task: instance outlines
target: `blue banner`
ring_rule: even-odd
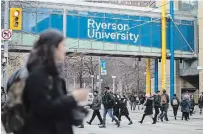
[[[144,16],[137,16],[122,14],[105,13],[81,11],[67,11],[66,37],[71,39],[90,40],[101,42],[104,42],[116,44],[138,46],[143,47],[156,48],[161,49],[161,22],[160,18],[155,18]],[[63,31],[63,15],[61,11],[57,11],[53,10],[43,9],[38,9],[37,11],[27,10],[23,9],[23,31],[25,32],[37,34],[49,28],[55,28]],[[178,25],[179,31],[176,27],[174,30],[174,49],[181,51],[191,52],[191,47],[194,51],[194,25],[193,21],[175,19],[175,23]],[[169,49],[170,42],[169,41],[170,29],[169,20],[167,20],[167,49]],[[182,36],[182,35],[186,38],[186,42]],[[179,30],[182,32],[180,34]]]
[[[93,16],[91,12],[89,12],[85,15],[80,15],[82,14],[77,15],[73,14],[67,16],[67,37],[71,38],[75,38],[91,40],[98,41],[120,44],[131,45],[156,48],[161,48],[161,21],[159,18],[155,18],[139,16],[132,16],[113,14],[103,13],[95,13]],[[192,21],[185,21],[187,20],[181,21],[180,19],[178,27],[185,38],[186,38],[187,42],[184,39],[176,27],[174,31],[175,39],[175,50],[187,51],[191,51],[190,48],[194,49],[194,25]],[[167,21],[167,49],[169,49],[169,32],[170,28],[169,21]],[[190,47],[187,45],[190,44]]]
[[[101,60],[100,63],[101,61],[100,65],[101,63],[101,75],[107,75],[106,62],[106,60]]]

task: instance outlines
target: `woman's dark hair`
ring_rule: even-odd
[[[64,40],[64,36],[63,35],[60,31],[52,29],[50,29],[41,33],[38,40],[35,43],[32,50],[27,63],[27,68],[29,72],[31,72],[33,68],[37,66],[41,66],[45,67],[48,72],[49,73],[53,75],[57,75],[58,73],[55,61],[55,50],[58,46],[60,42]]]

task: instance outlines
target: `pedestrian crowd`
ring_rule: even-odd
[[[2,86],[2,99],[1,103],[2,113],[1,117],[2,121],[2,125],[7,133],[22,134],[73,134],[73,126],[84,128],[83,120],[88,114],[88,110],[79,104],[87,100],[88,96],[88,91],[84,89],[77,89],[72,91],[71,93],[67,92],[65,81],[58,67],[60,62],[64,61],[66,51],[65,50],[65,39],[62,33],[56,30],[51,29],[41,33],[38,40],[35,43],[25,66],[13,73],[8,80],[6,88],[5,90]],[[112,122],[115,122],[116,126],[119,127],[124,115],[129,121],[128,125],[132,125],[133,123],[128,110],[128,100],[130,103],[130,108],[133,112],[137,106],[140,110],[144,109],[144,113],[139,123],[142,124],[146,116],[151,116],[154,125],[159,120],[164,121],[169,121],[167,113],[168,115],[169,103],[172,106],[175,120],[177,119],[177,112],[180,106],[181,107],[182,119],[188,121],[194,113],[195,102],[193,97],[188,94],[184,94],[181,100],[174,94],[173,98],[170,102],[169,96],[165,89],[161,95],[158,90],[153,96],[152,94],[139,96],[132,95],[129,97],[123,94],[123,95],[112,93],[110,87],[105,87],[102,95],[99,94],[98,91],[94,91],[94,98],[90,107],[93,111],[91,119],[85,123],[91,125],[96,116],[97,116],[100,122],[99,124],[99,128],[106,128],[106,119],[107,113],[110,117]],[[203,92],[198,101],[200,110],[200,114],[202,114],[203,102]],[[104,109],[102,117],[100,111],[103,104]]]
[[[131,111],[135,111],[137,106],[138,111],[144,109],[144,112],[142,117],[140,121],[138,122],[142,124],[146,116],[150,116],[152,119],[152,124],[156,124],[156,123],[159,119],[162,123],[165,119],[165,121],[169,121],[168,117],[168,113],[169,105],[170,104],[173,109],[174,119],[177,120],[177,115],[179,107],[181,107],[182,117],[182,121],[184,118],[187,122],[190,116],[194,115],[194,109],[195,103],[194,98],[193,96],[186,93],[184,94],[183,95],[181,100],[179,100],[175,93],[171,102],[169,96],[164,89],[162,95],[159,90],[153,95],[150,94],[145,96],[142,95],[139,97],[135,95],[130,95],[128,98],[124,95],[121,96],[116,93],[114,95],[111,91],[109,87],[105,87],[103,95],[99,96],[97,91],[94,92],[94,97],[92,105],[90,106],[93,110],[93,113],[91,118],[90,121],[87,121],[87,124],[91,125],[97,114],[97,116],[100,122],[100,124],[98,124],[100,128],[106,128],[106,116],[108,112],[109,116],[112,120],[112,122],[115,121],[117,126],[119,127],[120,125],[121,117],[124,116],[129,120],[129,124],[127,125],[132,125],[133,123],[129,115],[127,104],[128,99],[129,101]],[[203,92],[200,97],[198,102],[200,110],[200,114],[202,113],[203,99]],[[103,118],[103,120],[99,111],[101,108],[102,103],[104,107]],[[81,125],[80,128],[84,128],[84,125]],[[154,115],[153,111],[155,111]]]

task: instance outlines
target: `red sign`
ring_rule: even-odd
[[[12,35],[12,30],[8,29],[2,29],[1,32],[1,40],[10,40]]]

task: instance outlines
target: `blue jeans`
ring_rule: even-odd
[[[113,108],[111,109],[104,109],[103,118],[103,123],[105,126],[106,120],[106,118],[107,112],[111,119],[112,117],[112,120],[115,120],[117,124],[118,120],[114,117],[113,112]]]

